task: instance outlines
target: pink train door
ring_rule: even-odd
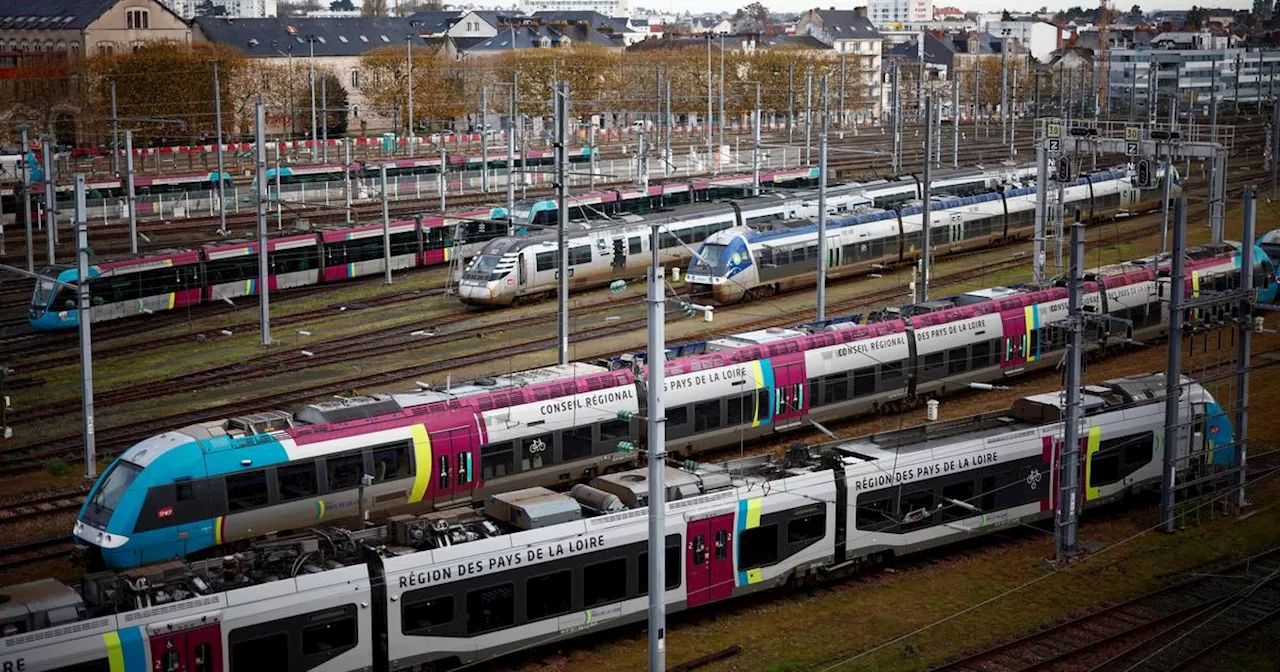
[[[215,623],[198,627],[152,634],[149,639],[152,662],[152,672],[215,672],[221,670],[221,642],[220,625]]]
[[[1009,369],[1021,367],[1026,364],[1026,357],[1027,335],[1025,311],[1021,309],[1003,311],[1001,315],[1003,326],[1003,355],[1001,361],[1002,368]]]
[[[686,575],[687,603],[690,607],[730,597],[734,586],[732,546],[733,513],[688,522],[686,534]]]
[[[473,428],[469,425],[431,432],[430,436],[433,460],[432,479],[432,503],[437,508],[470,501],[476,483],[476,454]],[[460,418],[469,415],[458,414]]]
[[[806,413],[809,402],[806,393],[806,378],[804,368],[803,353],[796,352],[771,358],[775,388],[773,416],[773,426],[779,430],[798,426]]]

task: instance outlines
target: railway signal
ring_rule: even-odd
[[[1140,188],[1150,188],[1154,185],[1153,174],[1151,168],[1151,159],[1144,157],[1136,161],[1136,179],[1137,183]]]
[[[1071,180],[1070,167],[1070,159],[1066,156],[1060,156],[1056,158],[1055,179],[1060,182],[1065,182]]]

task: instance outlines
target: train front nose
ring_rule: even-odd
[[[497,304],[501,291],[500,282],[475,279],[464,279],[459,282],[458,291],[458,297],[464,303],[475,305],[487,306]]]
[[[91,571],[112,566],[111,557],[120,549],[124,548],[130,540],[127,536],[111,533],[79,518],[73,527],[73,558],[76,563]]]

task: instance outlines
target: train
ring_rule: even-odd
[[[234,242],[222,241],[197,249],[162,252],[127,258],[96,261],[89,269],[90,291],[95,323],[256,294],[258,281],[256,240]],[[381,224],[287,233],[268,242],[269,290],[293,288],[383,273],[384,266]],[[486,241],[526,227],[529,221],[510,215],[504,205],[445,215],[431,215],[391,222],[391,267],[397,270],[446,264],[460,254],[464,259],[479,252]],[[583,203],[609,201],[617,210],[643,212],[750,191],[750,176],[730,175],[654,185],[645,190],[595,192],[574,198]],[[34,331],[48,331],[75,328],[80,314],[71,285],[77,282],[78,272],[74,267],[50,266],[41,269],[35,285],[27,319]],[[762,181],[768,185],[801,183],[814,178],[817,172],[807,167],[763,174]],[[541,210],[544,199],[533,199],[516,204],[524,211]]]
[[[646,355],[517,372],[450,387],[322,401],[294,412],[275,410],[200,423],[146,439],[123,452],[95,483],[73,526],[74,541],[92,566],[127,569],[228,547],[263,535],[372,512],[388,515],[455,505],[513,489],[573,484],[632,464],[643,440]],[[925,400],[1054,366],[1066,340],[1052,325],[1066,316],[1067,289],[1050,284],[986,289],[882,313],[878,321],[767,329],[709,340],[664,361],[667,452],[682,459],[859,413],[904,410]],[[1118,319],[1106,332],[1089,334],[1090,348],[1103,348],[1166,336],[1169,258],[1156,256],[1089,271],[1084,305]],[[1240,257],[1236,245],[1221,244],[1189,249],[1183,293],[1238,286]],[[1255,250],[1255,284],[1260,302],[1274,301],[1277,283],[1271,259]],[[1201,311],[1197,319],[1231,319]]]
[[[267,178],[270,184],[291,185],[329,182],[340,183],[349,175],[352,179],[379,177],[381,168],[384,164],[390,177],[439,173],[442,160],[439,154],[419,157],[331,163],[287,165],[267,168]],[[139,196],[180,193],[215,189],[220,178],[227,189],[234,184],[234,175],[228,172],[208,171],[190,171],[170,174],[139,174],[134,177],[135,194]],[[127,192],[125,178],[112,176],[86,179],[86,192],[90,199],[109,198],[124,199]],[[448,171],[479,169],[481,165],[506,167],[506,150],[492,150],[485,165],[483,155],[447,155]],[[20,185],[9,183],[0,186],[0,202],[8,213],[20,210]],[[522,155],[517,151],[515,160],[530,166],[547,165],[554,162],[554,153],[549,150],[529,150]],[[28,153],[32,195],[43,195],[43,170],[33,153]],[[569,159],[573,163],[589,162],[594,152],[592,147],[570,148]],[[70,183],[59,183],[55,190],[63,197],[68,197],[75,187]],[[18,168],[8,168],[15,178],[19,175]]]
[[[869,273],[920,258],[923,245],[923,208],[918,204],[893,209],[871,207],[833,218],[826,224],[826,260],[820,261],[818,226],[807,221],[792,225],[753,226],[749,222],[710,235],[691,259],[685,275],[694,300],[708,299],[723,305],[815,285],[820,262],[830,279]],[[936,257],[982,248],[1004,241],[1030,239],[1035,231],[1036,189],[1032,186],[969,196],[932,198],[930,215],[931,246]],[[1163,185],[1145,189],[1136,186],[1131,171],[1122,169],[1084,175],[1063,186],[1063,211],[1070,214],[1074,209],[1088,222],[1125,214],[1139,213],[1160,207]],[[1171,169],[1170,199],[1182,192],[1176,169]]]
[[[659,244],[664,260],[681,266],[694,256],[694,247],[728,229],[792,226],[797,218],[812,218],[817,216],[817,193],[811,190],[767,195],[748,200],[713,203],[684,208],[675,213],[657,212],[647,217],[618,217],[609,202],[593,203],[584,210],[610,222],[577,228],[567,237],[570,290],[602,286],[618,280],[640,276],[649,265],[652,226],[662,225]],[[458,297],[464,303],[484,307],[503,307],[551,296],[557,291],[558,241],[555,233],[544,232],[532,235],[498,237],[489,242],[466,268],[458,287]],[[827,210],[838,219],[872,208],[889,207],[920,196],[921,184],[913,175],[895,179],[841,185],[828,189]],[[986,169],[967,169],[942,173],[934,183],[937,190],[965,196],[1010,188],[1019,190],[1023,181],[1034,177],[1034,165],[1017,165]],[[554,221],[554,201],[515,213],[538,224]]]
[[[92,572],[76,588],[50,579],[0,589],[0,670],[19,672],[197,670],[211,672],[261,670],[449,670],[645,620],[650,590],[659,590],[670,615],[769,591],[831,581],[904,556],[1047,520],[1060,508],[1056,478],[1063,453],[1061,391],[1018,398],[1008,409],[812,446],[793,444],[781,457],[769,454],[720,463],[665,465],[661,587],[649,586],[648,477],[644,468],[598,475],[566,493],[538,487],[491,495],[479,506],[390,518],[385,525],[355,529],[328,527],[258,541],[236,553],[202,561],[164,563],[125,573]],[[1110,380],[1084,388],[1080,442],[1081,488],[1069,501],[1083,512],[1160,485],[1165,450],[1175,451],[1180,480],[1229,478],[1239,463],[1232,421],[1205,386],[1183,377],[1176,392],[1166,389],[1163,373]],[[1179,426],[1190,428],[1175,446],[1162,447],[1166,394],[1178,393]]]

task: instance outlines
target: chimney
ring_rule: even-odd
[[[866,18],[867,12],[867,7],[865,6],[855,7],[855,12],[858,17],[862,18]]]

